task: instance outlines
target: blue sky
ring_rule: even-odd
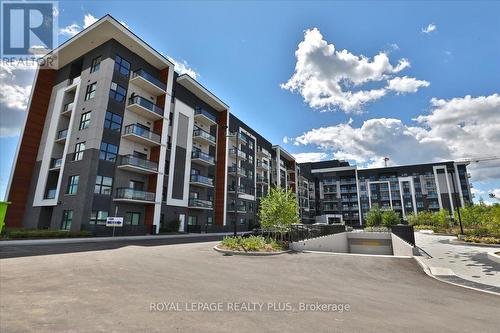
[[[59,35],[59,43],[70,37],[69,31],[75,32],[84,26],[84,19],[99,18],[108,13],[124,23],[135,33],[159,51],[194,71],[198,80],[231,106],[232,112],[273,142],[279,144],[302,159],[345,158],[361,166],[380,165],[382,156],[389,156],[391,164],[405,164],[435,160],[499,155],[500,109],[500,61],[500,2],[309,2],[263,2],[206,2],[60,1],[58,23],[61,29],[72,27]],[[4,94],[0,99],[3,134],[0,138],[2,157],[0,164],[0,197],[4,193],[17,141],[23,110]],[[496,190],[500,193],[500,161],[474,164],[471,168],[477,196],[488,197],[487,192]],[[2,77],[2,86],[17,86],[16,95],[26,95],[26,87],[31,84],[32,70],[19,70]],[[375,91],[382,95],[350,108],[337,101],[344,99],[354,103],[359,102],[352,94]],[[373,58],[382,52],[391,65],[380,68]],[[319,85],[324,88],[321,93],[308,94],[307,89]],[[306,55],[299,59],[295,54],[301,41]],[[395,69],[401,59],[410,64],[403,69]],[[341,53],[343,49],[352,60],[346,62]],[[15,117],[6,118],[6,111],[15,113]],[[340,93],[333,88],[336,83],[341,89]],[[295,73],[294,85],[289,81]]]

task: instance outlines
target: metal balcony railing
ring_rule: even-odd
[[[210,186],[213,186],[213,179],[208,177],[203,176],[194,174],[193,173],[190,177],[190,182],[193,183],[199,183]]]
[[[215,161],[214,157],[201,151],[197,150],[196,151],[192,151],[191,157],[193,158],[191,159],[200,159],[212,164],[216,162]]]
[[[140,158],[136,156],[132,155],[123,155],[125,156],[121,156],[120,163],[120,165],[129,165],[153,171],[157,171],[158,169],[158,163],[155,162],[150,160]]]
[[[147,81],[153,84],[162,90],[166,91],[166,84],[162,82],[158,79],[144,70],[143,69],[139,69],[132,73],[131,79],[139,76],[146,80]]]
[[[132,189],[133,188],[117,188],[116,193],[115,199],[123,199],[141,201],[145,201],[154,202],[155,200],[155,193]]]
[[[156,105],[154,103],[147,99],[140,96],[136,96],[134,97],[129,99],[128,104],[128,105],[132,105],[136,104],[141,106],[146,109],[161,116],[163,116],[164,110]]]
[[[195,110],[194,114],[195,116],[200,115],[204,116],[205,117],[214,122],[217,122],[217,120],[216,116],[201,108],[197,107]]]
[[[195,208],[199,208],[212,209],[213,207],[213,202],[211,201],[198,199],[196,198],[190,198],[189,201],[189,207]]]
[[[124,128],[124,134],[134,134],[153,141],[157,143],[161,143],[161,136],[148,130],[138,126],[134,124],[130,125],[129,125]]]
[[[216,141],[216,137],[207,132],[199,128],[197,128],[193,130],[193,138],[197,138],[198,137],[203,138],[213,143],[217,142]]]

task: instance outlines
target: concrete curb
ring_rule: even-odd
[[[225,254],[235,255],[250,256],[271,256],[283,254],[292,252],[291,250],[272,252],[245,252],[222,249],[216,245],[212,248],[216,251]]]
[[[499,296],[500,296],[500,293],[498,293],[473,287],[447,281],[443,279],[439,278],[439,276],[458,276],[451,270],[446,268],[434,267],[430,267],[419,257],[415,256],[414,258],[422,269],[427,275],[441,282],[469,289]]]
[[[500,263],[500,255],[495,254],[497,253],[492,252],[488,252],[487,255],[488,259],[489,259],[497,263]]]
[[[455,245],[473,246],[482,247],[487,247],[500,248],[500,245],[496,244],[477,243],[471,242],[467,242],[459,240],[450,240],[450,242],[448,243]]]
[[[212,236],[222,236],[231,235],[234,233],[201,233],[203,234],[195,233],[196,234],[190,233],[191,234],[183,233],[185,234],[161,235],[130,236],[104,237],[96,237],[74,238],[65,238],[43,239],[8,240],[4,240],[0,241],[0,247],[4,246],[35,245],[59,244],[82,243],[106,242],[140,240],[156,240],[174,238],[200,238]]]
[[[304,250],[302,251],[298,251],[296,252],[303,253],[321,254],[330,255],[334,255],[355,256],[372,257],[389,258],[406,259],[410,259],[413,257],[409,256],[399,256],[389,255],[369,254],[348,253],[334,252],[316,251],[308,250]]]

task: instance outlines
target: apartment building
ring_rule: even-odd
[[[193,78],[176,73],[172,63],[110,16],[105,16],[52,52],[57,55],[57,66],[38,69],[28,107],[27,116],[7,191],[11,203],[6,218],[7,227],[42,228],[73,230],[90,230],[102,235],[111,232],[105,225],[107,216],[124,217],[123,234],[157,233],[172,221],[180,221],[179,231],[228,231],[235,222],[241,231],[258,225],[257,211],[260,199],[274,186],[293,191],[299,200],[300,215],[304,223],[344,223],[360,226],[368,208],[377,205],[401,210],[403,216],[412,211],[423,209],[453,208],[471,201],[465,164],[451,162],[428,165],[362,170],[341,161],[332,161],[298,164],[292,155],[281,147],[272,144],[232,114],[229,106]],[[451,174],[456,176],[458,191],[453,191]],[[460,200],[453,200],[455,192],[459,193]]]

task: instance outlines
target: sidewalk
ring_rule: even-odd
[[[103,237],[94,237],[72,238],[35,239],[21,240],[4,240],[0,241],[0,247],[5,246],[33,245],[56,244],[84,243],[105,242],[121,241],[140,240],[155,240],[177,238],[196,238],[214,236],[218,236],[233,235],[232,231],[231,233],[196,233],[182,234],[160,235],[129,236]]]
[[[416,232],[415,237],[416,245],[426,252],[430,257],[423,256],[419,258],[422,262],[428,266],[432,274],[440,277],[444,277],[448,276],[447,280],[454,280],[462,279],[473,282],[470,285],[480,284],[495,287],[490,289],[495,289],[500,288],[500,264],[494,262],[487,258],[487,252],[499,252],[500,248],[488,247],[483,247],[471,245],[459,245],[451,244],[450,241],[457,238],[453,236],[441,236]]]

